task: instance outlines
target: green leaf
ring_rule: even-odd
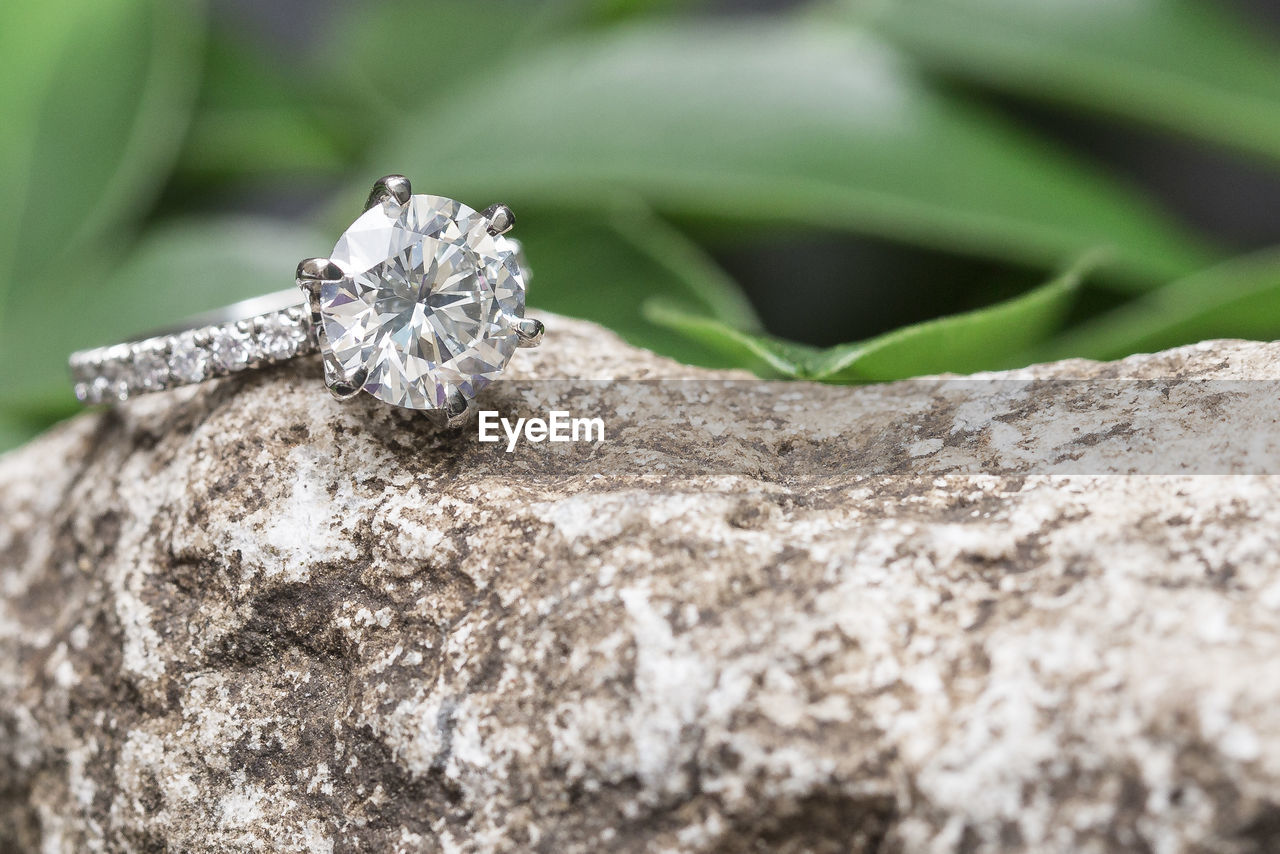
[[[1211,255],[1147,203],[1091,169],[986,114],[931,92],[896,53],[871,39],[790,24],[766,26],[722,22],[702,25],[625,27],[557,44],[434,103],[380,149],[369,172],[402,171],[433,191],[464,199],[503,199],[515,207],[553,201],[584,208],[604,206],[617,194],[638,195],[661,213],[706,217],[725,222],[845,229],[1047,267],[1095,246],[1115,249],[1115,273],[1139,285],[1195,269]]]
[[[652,297],[644,301],[641,308],[644,317],[657,326],[664,327],[717,354],[725,366],[747,369],[765,378],[811,378],[809,370],[820,351],[816,348],[742,330],[706,315],[677,300]]]
[[[936,69],[1010,91],[1132,117],[1237,148],[1280,158],[1280,45],[1233,17],[1226,4],[1213,0],[1108,0],[1104,2],[1036,2],[1032,0],[913,0],[906,2],[843,0],[859,23],[869,24]]]
[[[715,351],[646,318],[641,310],[644,300],[660,295],[694,307],[695,311],[735,327],[758,328],[759,324],[750,306],[733,281],[684,236],[640,206],[627,203],[599,213],[547,208],[521,213],[518,233],[534,275],[527,294],[531,305],[601,323],[635,344],[685,362],[716,367],[733,366]]]
[[[653,17],[663,14],[685,11],[707,6],[707,0],[561,0],[561,4],[565,9],[561,16],[577,22],[601,25],[611,25],[627,19],[643,17]]]
[[[1222,337],[1268,340],[1280,338],[1280,248],[1226,262],[1142,296],[1106,314],[1076,326],[1032,351],[1037,360],[1079,357],[1110,360],[1138,352],[1152,352],[1202,340]]]
[[[33,187],[28,166],[38,155],[37,144],[43,93],[49,88],[67,44],[74,21],[73,3],[50,3],[27,0],[6,7],[6,26],[0,28],[0,82],[0,115],[5,118],[0,124],[0,197],[7,201],[0,209],[0,317],[3,313],[3,298],[24,248],[19,231],[26,199]]]
[[[0,45],[5,93],[0,99],[6,129],[0,134],[0,186],[5,202],[0,211],[0,299],[15,276],[40,275],[43,267],[86,247],[95,236],[127,226],[163,184],[184,133],[199,76],[202,23],[195,5],[187,0],[17,0],[6,5]]]
[[[1085,271],[1098,264],[1095,258],[1081,262],[1058,278],[1026,294],[982,309],[919,323],[862,342],[819,349],[745,332],[665,301],[655,300],[646,304],[645,311],[650,320],[679,331],[722,353],[725,357],[764,376],[778,376],[834,382],[884,381],[945,372],[963,373],[1010,367],[1020,354],[1061,324],[1078,290]]]
[[[314,76],[335,92],[341,92],[358,119],[383,132],[389,123],[399,123],[405,111],[420,108],[443,97],[479,74],[487,67],[504,65],[538,39],[551,4],[530,5],[526,0],[439,0],[427,7],[419,0],[385,0],[374,4],[363,3],[340,7],[326,35],[324,47],[315,52],[322,61]],[[470,54],[472,61],[459,64],[455,60],[460,51]],[[398,45],[412,46],[408,49],[397,49]]]
[[[178,166],[184,177],[219,182],[266,176],[328,175],[340,173],[354,157],[350,135],[339,130],[350,123],[323,116],[318,105],[326,99],[304,92],[305,79],[295,79],[296,64],[286,66],[287,59],[217,32],[210,40],[203,85],[190,132]]]
[[[0,325],[0,360],[12,367],[0,412],[35,416],[48,411],[58,412],[73,402],[66,365],[68,355],[74,350],[127,340],[154,328],[167,327],[187,316],[274,291],[293,287],[296,260],[326,253],[333,241],[308,230],[267,220],[231,219],[189,221],[171,224],[150,233],[113,271],[103,276],[84,266],[58,272],[49,268],[12,296],[11,308]],[[68,304],[65,294],[74,287],[75,305]]]
[[[419,0],[383,0],[340,7],[328,31],[316,76],[335,91],[343,92],[351,114],[363,113],[362,120],[382,130],[390,121],[398,124],[406,111],[420,110],[428,105],[451,97],[488,69],[509,68],[517,75],[525,56],[573,32],[703,4],[706,0],[546,0],[537,4],[522,0],[436,0],[427,6]],[[456,63],[460,50],[475,50],[476,63]],[[394,49],[401,44],[412,44],[412,50]]]

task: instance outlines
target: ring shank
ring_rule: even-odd
[[[192,318],[173,327],[154,331],[132,341],[75,352],[69,361],[77,398],[87,404],[125,400],[138,394],[175,388],[318,352],[318,345],[301,291],[289,289],[242,301]]]
[[[270,314],[304,304],[304,297],[297,288],[291,288],[247,299],[216,309],[190,316],[175,324],[154,330],[137,337],[143,339],[179,334],[202,327],[219,325],[251,319],[258,316]]]

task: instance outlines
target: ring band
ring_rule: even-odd
[[[309,311],[298,290],[290,289],[240,302],[219,310],[191,318],[185,325],[151,334],[134,341],[76,352],[69,358],[76,398],[87,405],[124,400],[142,393],[161,391],[201,382],[319,352],[319,343],[309,323]]]
[[[189,320],[187,324],[124,343],[80,351],[69,357],[75,394],[85,405],[122,401],[139,394],[170,389],[319,353],[326,387],[335,398],[346,401],[363,391],[389,404],[423,411],[445,425],[458,425],[475,413],[475,396],[503,370],[517,348],[539,345],[544,331],[541,322],[524,316],[527,271],[518,242],[505,236],[514,224],[514,214],[503,204],[477,211],[443,196],[413,195],[406,177],[392,174],[376,181],[363,213],[341,237],[328,258],[307,258],[297,265],[294,289],[249,300]]]

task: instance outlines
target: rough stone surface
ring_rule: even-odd
[[[830,414],[821,430],[787,407],[770,407],[754,383],[702,401],[708,423],[732,415],[742,434],[701,444],[637,420],[608,384],[585,384],[573,408],[604,416],[611,437],[586,456],[506,455],[367,401],[336,404],[319,389],[318,365],[307,364],[160,395],[78,418],[0,461],[0,851],[439,851],[1264,852],[1280,847],[1280,503],[1274,478],[1249,476],[1037,475],[1019,471],[999,425],[1094,454],[1093,471],[1125,471],[1124,432],[1060,404],[996,403],[981,424],[894,390],[791,387],[805,410]],[[588,324],[550,317],[544,347],[517,354],[497,403],[525,377],[709,377],[635,350]],[[1103,366],[1079,362],[1031,369],[1019,376],[1146,376],[1193,380],[1280,376],[1280,345],[1217,342]],[[1000,475],[944,474],[947,451],[966,444],[1006,460]],[[1203,429],[1205,406],[1187,405],[1185,429]],[[1120,402],[1112,414],[1136,424],[1142,406]]]

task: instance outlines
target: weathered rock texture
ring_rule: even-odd
[[[790,405],[770,406],[754,384],[698,401],[709,424],[733,411],[738,437],[701,442],[638,422],[604,384],[587,384],[572,408],[605,417],[611,437],[588,455],[503,455],[466,434],[445,435],[372,402],[333,403],[319,387],[314,364],[147,399],[74,420],[0,462],[0,850],[440,851],[1263,852],[1280,847],[1280,495],[1269,477],[1029,476],[1006,458],[998,476],[943,474],[946,449],[965,445],[1008,457],[1007,431],[1093,454],[1094,471],[1128,471],[1123,418],[1141,419],[1140,405],[1118,404],[1121,427],[1100,425],[1087,406],[1036,408],[1035,386],[1016,404],[995,401],[986,417],[936,410],[895,390],[790,388]],[[543,349],[522,352],[494,402],[514,407],[518,376],[709,376],[634,350],[590,325],[552,317]],[[1189,383],[1205,378],[1280,377],[1280,345],[1219,342],[1108,366],[1066,362],[1021,376],[1167,376],[1187,396],[1185,430],[1211,423]],[[795,426],[816,406],[834,415],[823,429]]]

